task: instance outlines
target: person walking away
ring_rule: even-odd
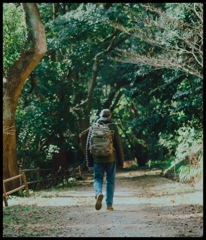
[[[115,184],[116,168],[118,165],[121,169],[123,167],[124,157],[122,145],[118,129],[111,119],[112,115],[111,111],[108,109],[103,109],[100,114],[100,118],[96,121],[99,123],[108,124],[109,128],[112,132],[113,144],[113,151],[111,155],[107,156],[96,156],[90,152],[91,143],[90,142],[92,134],[94,127],[94,125],[91,126],[87,137],[86,146],[86,163],[88,168],[94,168],[94,177],[93,184],[95,192],[95,200],[96,198],[95,209],[100,210],[102,206],[102,202],[104,195],[102,194],[103,184],[104,173],[106,173],[106,197],[105,201],[107,208],[105,209],[113,211],[114,210],[113,205],[113,200],[115,188]]]

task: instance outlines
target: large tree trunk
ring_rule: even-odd
[[[27,42],[26,40],[25,46],[22,50],[20,56],[8,70],[4,76],[3,95],[4,93],[3,102],[4,106],[3,107],[3,179],[5,179],[18,175],[18,168],[16,147],[15,116],[16,110],[18,103],[19,97],[23,86],[25,82],[33,70],[35,68],[46,52],[47,49],[45,32],[44,27],[41,21],[39,12],[36,3],[21,3],[25,14],[25,18],[28,32]],[[16,181],[12,181],[7,184],[7,190],[12,189],[18,187],[18,178]]]

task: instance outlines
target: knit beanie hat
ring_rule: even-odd
[[[111,117],[112,115],[111,111],[108,109],[103,109],[100,114],[100,117]]]

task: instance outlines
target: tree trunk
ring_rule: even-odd
[[[20,56],[8,70],[4,76],[3,93],[4,94],[3,101],[3,168],[3,179],[5,179],[18,175],[18,168],[16,146],[15,116],[16,110],[18,103],[19,97],[21,93],[23,85],[33,70],[35,68],[46,52],[47,49],[45,32],[43,24],[41,22],[40,15],[36,3],[21,3],[23,9],[25,14],[25,19],[27,27],[28,35],[26,43],[25,41],[25,46],[22,50]],[[18,187],[18,178],[16,181],[12,181],[7,184],[8,185],[7,190],[12,189]]]

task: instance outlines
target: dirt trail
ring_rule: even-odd
[[[84,176],[85,180],[81,181],[82,185],[63,189],[57,192],[39,192],[39,196],[27,198],[21,198],[9,199],[9,208],[16,205],[25,206],[35,206],[35,210],[31,210],[29,214],[23,210],[19,213],[19,219],[21,215],[27,222],[27,226],[22,229],[21,225],[21,221],[14,226],[4,224],[3,237],[14,236],[67,237],[203,237],[203,187],[202,182],[193,187],[187,184],[179,183],[160,176],[160,171],[155,170],[133,171],[122,170],[117,172],[116,187],[114,202],[114,211],[108,211],[103,198],[103,207],[98,212],[94,208],[95,200],[91,174]],[[38,220],[32,221],[38,215]],[[105,187],[103,193],[105,193]]]

